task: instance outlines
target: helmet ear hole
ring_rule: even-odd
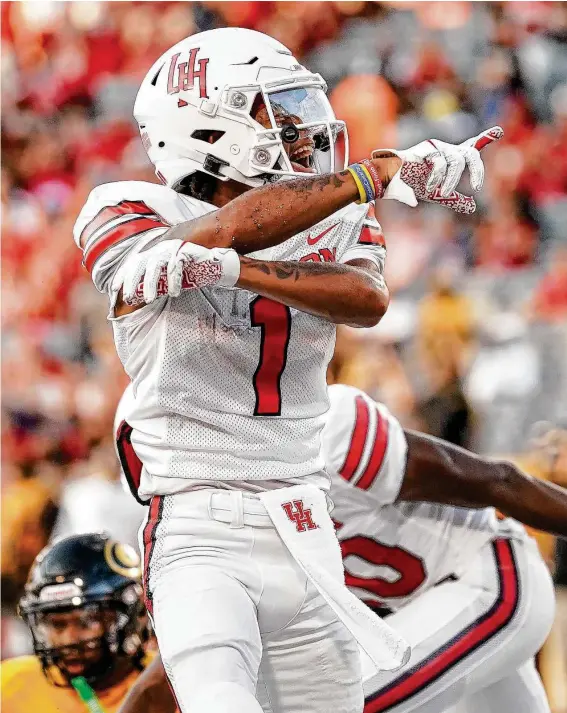
[[[213,144],[217,142],[226,132],[218,130],[194,130],[190,137],[198,140],[203,141],[209,144]]]
[[[212,176],[201,171],[195,171],[195,172],[181,179],[173,189],[178,192],[192,197],[205,202],[211,202],[216,188],[217,179]]]

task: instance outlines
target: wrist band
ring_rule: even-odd
[[[375,196],[376,199],[380,199],[383,197],[385,190],[383,183],[379,175],[379,173],[375,165],[368,159],[363,159],[360,163],[366,171],[367,170],[373,183]]]
[[[355,202],[358,204],[371,202],[375,197],[374,183],[368,169],[359,163],[350,165],[347,169],[351,174],[357,186],[359,193],[359,200]]]

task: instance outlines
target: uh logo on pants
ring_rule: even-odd
[[[305,531],[317,529],[318,527],[314,522],[312,518],[312,512],[310,508],[305,508],[302,500],[294,500],[282,504],[282,507],[290,521],[295,523],[297,532],[305,532]]]

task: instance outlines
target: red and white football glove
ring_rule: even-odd
[[[163,296],[178,297],[182,290],[198,289],[209,286],[233,287],[240,276],[240,262],[238,254],[232,249],[215,248],[209,249],[189,242],[178,240],[167,240],[147,250],[128,257],[125,262],[118,270],[112,282],[112,292],[116,294],[122,289],[122,298],[125,303],[131,305],[149,304],[159,297]]]
[[[471,188],[476,192],[482,188],[484,177],[484,166],[479,152],[488,145],[502,138],[504,133],[501,127],[495,126],[468,140],[459,145],[454,145],[435,139],[428,140],[406,150],[400,151],[381,149],[373,151],[372,158],[394,154],[403,160],[403,164],[386,188],[383,198],[397,200],[413,207],[417,206],[418,201],[432,202],[445,206],[458,213],[470,214],[476,210],[475,198],[460,193],[455,190],[467,166],[469,170]]]

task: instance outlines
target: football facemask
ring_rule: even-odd
[[[274,176],[292,176],[298,173],[331,173],[345,168],[348,155],[348,136],[344,122],[336,120],[333,111],[322,87],[309,86],[260,92],[256,95],[251,113],[254,120],[263,128],[257,129],[258,143],[251,155],[251,167]],[[277,147],[278,156],[271,166],[266,166],[265,149]]]

